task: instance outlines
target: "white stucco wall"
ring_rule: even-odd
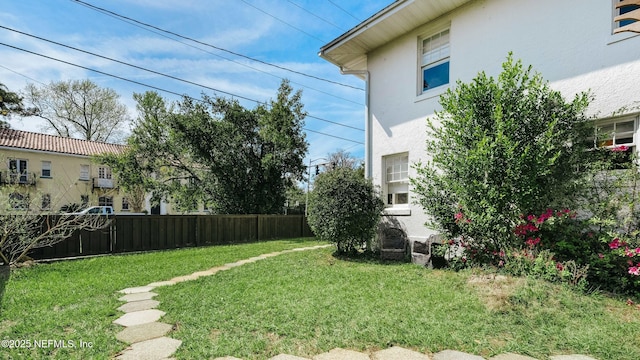
[[[373,122],[372,168],[374,183],[384,188],[384,156],[408,151],[410,164],[429,158],[424,149],[426,130],[426,118],[439,109],[438,98],[448,86],[433,89],[428,94],[418,95],[419,68],[418,63],[418,39],[422,36],[430,35],[450,26],[450,86],[454,86],[456,80],[471,81],[480,70],[495,76],[500,72],[502,64],[510,51],[526,65],[530,64],[550,82],[552,87],[561,91],[569,98],[581,91],[590,91],[594,97],[588,113],[601,119],[606,118],[626,107],[626,113],[638,112],[640,101],[640,34],[612,35],[612,0],[479,0],[471,3],[431,23],[424,25],[369,53],[367,61],[370,74],[370,109]],[[423,225],[427,219],[419,205],[409,204],[410,215],[395,217],[401,222],[412,239],[424,238],[433,233]],[[409,176],[416,176],[415,170],[409,169]],[[410,192],[410,204],[415,199]]]

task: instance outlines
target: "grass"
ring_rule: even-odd
[[[116,292],[124,288],[144,285],[151,282],[159,281],[270,252],[299,247],[314,246],[319,243],[312,239],[294,239],[238,245],[187,249],[140,254],[101,257],[39,265],[14,271],[6,287],[0,310],[0,340],[56,340],[73,341],[75,348],[0,349],[0,358],[31,359],[107,359],[126,347],[117,341],[114,335],[123,328],[111,323],[122,314],[116,310],[122,303],[116,299],[122,295]],[[91,342],[93,347],[79,348],[80,341]]]
[[[542,359],[558,354],[581,353],[603,360],[640,359],[640,310],[604,296],[579,294],[564,287],[534,280],[505,278],[492,279],[469,272],[434,271],[407,264],[382,263],[374,261],[347,261],[334,258],[330,249],[303,253],[293,253],[251,264],[196,281],[159,289],[162,310],[168,313],[163,320],[178,326],[171,336],[184,341],[176,355],[177,359],[199,359],[230,355],[245,359],[266,359],[281,352],[308,357],[339,347],[363,351],[373,351],[397,345],[432,354],[445,349],[454,349],[488,357],[505,352],[513,352]]]
[[[428,353],[454,349],[488,357],[502,352],[514,352],[544,360],[554,354],[583,353],[599,359],[640,359],[640,310],[621,301],[598,295],[583,295],[562,287],[535,280],[506,278],[500,280],[474,273],[430,270],[409,264],[385,263],[363,259],[347,260],[333,257],[330,249],[290,253],[248,264],[193,281],[156,289],[161,310],[168,312],[162,320],[176,326],[170,336],[184,341],[175,356],[179,359],[206,359],[229,355],[245,359],[266,359],[281,352],[308,357],[339,347],[363,351],[373,351],[397,345]],[[110,323],[121,315],[116,309],[119,305],[117,290],[161,280],[268,252],[314,245],[317,241],[295,240],[107,257],[34,266],[14,272],[6,289],[0,321],[0,339],[37,339],[74,340],[74,349],[0,350],[8,358],[107,359],[126,347],[114,338],[120,327]],[[77,349],[80,340],[94,343],[91,348]]]

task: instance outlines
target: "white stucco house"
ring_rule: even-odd
[[[366,82],[365,133],[365,173],[382,189],[387,206],[386,215],[400,222],[410,240],[423,240],[434,232],[423,225],[427,219],[420,205],[415,205],[408,178],[417,175],[410,165],[429,156],[425,151],[426,119],[439,109],[439,96],[458,80],[469,83],[481,70],[492,76],[498,75],[509,52],[537,71],[569,100],[578,92],[590,90],[594,98],[588,110],[611,135],[607,145],[627,145],[631,151],[637,151],[640,99],[640,0],[398,0],[321,48],[319,54],[324,59],[338,66],[344,75],[355,75]]]

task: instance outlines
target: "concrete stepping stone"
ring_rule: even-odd
[[[440,352],[433,355],[433,360],[485,360],[484,358],[476,355],[473,355],[458,351],[449,350],[445,350]]]
[[[311,359],[296,356],[285,354],[280,354],[278,355],[273,357],[268,360],[309,360]]]
[[[128,302],[116,309],[118,310],[127,313],[145,310],[153,309],[157,307],[161,302],[154,300],[143,300],[141,301]]]
[[[550,359],[553,360],[598,360],[589,356],[578,354],[574,354],[572,355],[561,355],[551,356]]]
[[[223,357],[219,357],[212,360],[243,360],[235,357],[230,356],[227,356]]]
[[[170,281],[163,281],[151,283],[146,286],[153,286],[155,289],[155,287],[168,286],[175,285],[175,282],[168,280]]]
[[[431,360],[428,356],[418,352],[395,346],[390,348],[373,353],[372,358],[374,360]]]
[[[125,350],[122,354],[116,357],[116,359],[123,360],[154,360],[163,359],[173,355],[180,345],[181,345],[182,341],[166,337],[162,337],[132,344],[129,349]]]
[[[192,274],[189,275],[181,276],[173,278],[169,281],[172,281],[176,283],[195,280],[199,278],[199,276]]]
[[[149,292],[154,289],[154,288],[155,287],[147,285],[149,286],[144,286],[128,288],[118,291],[121,293],[125,294],[129,294],[142,293]]]
[[[490,358],[489,360],[536,360],[538,359],[532,357],[511,353],[507,353],[503,354],[500,354]]]
[[[314,360],[370,360],[369,356],[363,353],[358,352],[339,348],[335,348],[326,353],[320,354],[311,358]]]
[[[152,322],[144,324],[127,327],[116,335],[116,338],[120,341],[130,344],[165,336],[168,332],[172,330],[172,325],[159,322]]]
[[[124,314],[119,318],[113,321],[113,323],[123,326],[127,327],[149,323],[154,322],[158,320],[165,315],[165,312],[155,309],[149,309],[151,310],[146,310],[129,313]]]
[[[149,300],[153,298],[155,296],[157,296],[157,294],[152,292],[145,292],[143,293],[128,294],[119,298],[118,300],[123,301],[129,302],[138,301]]]

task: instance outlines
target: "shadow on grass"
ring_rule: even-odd
[[[341,261],[358,263],[369,264],[383,265],[390,266],[398,266],[403,265],[409,263],[408,259],[402,260],[387,260],[381,259],[379,253],[371,252],[360,252],[351,254],[347,253],[340,253],[336,251],[332,254],[334,258]]]

